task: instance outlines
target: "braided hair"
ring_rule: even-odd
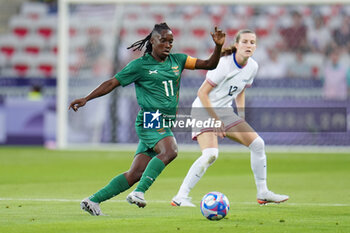
[[[233,45],[227,48],[223,48],[221,52],[221,56],[227,56],[237,52],[237,47],[236,49],[235,45]],[[235,43],[239,43],[241,36],[241,34],[250,33],[255,34],[256,36],[255,32],[249,29],[245,29],[238,31],[235,36]]]
[[[127,48],[127,49],[131,49],[134,48],[133,51],[139,50],[140,52],[145,45],[146,45],[146,49],[144,53],[144,55],[152,52],[152,45],[150,42],[151,37],[154,31],[155,32],[161,33],[162,30],[171,30],[169,26],[164,22],[165,23],[156,24],[150,34],[145,37],[144,39],[137,41]]]

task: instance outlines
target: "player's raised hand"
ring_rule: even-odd
[[[214,32],[215,33],[211,33],[211,35],[216,45],[222,46],[223,45],[225,41],[225,37],[226,35],[222,30],[217,28],[218,27],[215,27]]]
[[[75,112],[78,111],[79,108],[84,106],[86,104],[87,100],[84,98],[79,98],[81,99],[77,99],[71,102],[69,106],[68,110],[72,108]]]

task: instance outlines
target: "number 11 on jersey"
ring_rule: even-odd
[[[172,97],[174,94],[173,85],[173,81],[171,80],[167,80],[169,81],[164,81],[162,82],[164,86],[165,90],[166,96],[169,96],[168,82],[169,83],[170,89],[170,93]]]

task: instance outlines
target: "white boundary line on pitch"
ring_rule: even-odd
[[[52,201],[55,202],[79,202],[82,200],[74,199],[68,199],[48,198],[0,198],[0,201],[29,201],[44,202],[48,202]],[[346,204],[328,203],[294,203],[286,202],[288,203],[283,203],[283,205],[304,206],[321,206],[340,207],[349,207],[350,205],[350,204]],[[257,203],[255,202],[229,202],[232,204],[240,204],[257,205]],[[152,200],[148,202],[161,203],[170,203],[170,201],[160,200]],[[124,200],[109,200],[109,202],[127,202]]]
[[[350,151],[350,146],[331,146],[309,145],[266,145],[266,152],[278,152],[282,153],[286,152],[305,153],[344,153],[348,154]],[[82,150],[111,151],[116,151],[114,152],[123,151],[127,151],[134,152],[136,149],[138,144],[132,143],[106,143],[102,144],[88,144],[90,145],[83,144],[79,144],[69,145],[65,150],[71,151]],[[219,150],[223,152],[249,152],[249,150],[244,146],[236,144],[219,144]],[[200,150],[198,144],[191,143],[193,144],[178,144],[179,152],[194,152],[199,153]]]

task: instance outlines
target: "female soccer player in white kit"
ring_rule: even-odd
[[[234,45],[230,48],[224,50],[222,56],[216,69],[208,72],[205,80],[198,91],[197,96],[192,105],[192,118],[200,117],[202,119],[213,118],[221,122],[221,128],[207,128],[193,129],[192,138],[198,141],[202,154],[193,164],[187,174],[177,194],[172,200],[171,204],[174,206],[195,206],[191,201],[189,194],[190,191],[202,177],[209,166],[213,164],[218,157],[218,135],[220,138],[227,137],[249,147],[251,154],[251,166],[254,176],[257,189],[257,201],[259,204],[274,203],[279,203],[288,200],[289,196],[285,195],[275,194],[267,188],[266,177],[266,158],[263,138],[258,135],[244,119],[245,97],[245,88],[251,85],[257,73],[258,65],[256,61],[251,57],[256,49],[256,34],[250,30],[242,30],[237,33]],[[231,105],[233,100],[235,100],[239,117],[234,113]]]

